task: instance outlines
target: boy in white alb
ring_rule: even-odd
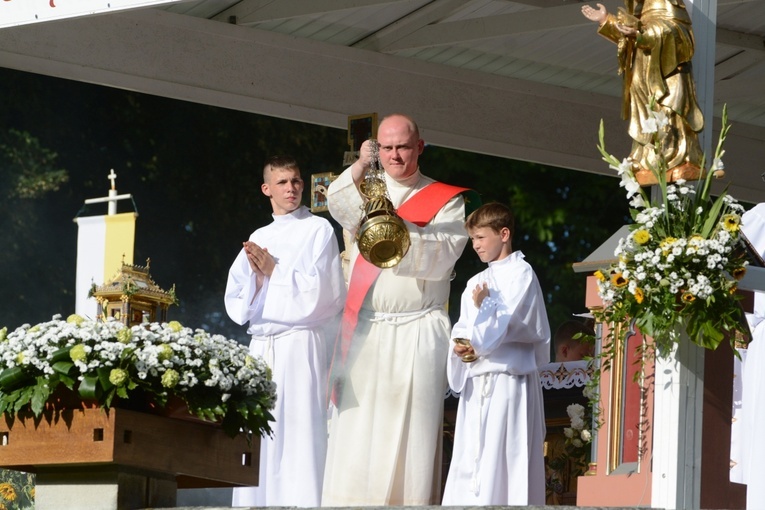
[[[276,155],[265,163],[262,191],[270,200],[273,210],[273,222],[255,231],[245,243],[230,269],[225,296],[226,310],[231,319],[240,325],[249,322],[250,352],[263,357],[271,369],[277,392],[272,437],[263,437],[261,441],[259,487],[234,488],[233,506],[289,506],[320,507],[327,442],[327,384],[330,348],[343,306],[346,293],[337,241],[332,227],[326,219],[314,215],[305,207],[300,205],[304,185],[295,159]]]
[[[550,331],[542,293],[535,274],[521,252],[512,252],[513,214],[505,205],[490,202],[480,207],[467,218],[466,226],[474,249],[482,261],[489,264],[488,268],[470,279],[462,295],[459,321],[453,326],[452,337],[456,342],[447,367],[448,380],[452,390],[461,394],[456,421],[454,447],[442,504],[446,506],[489,505],[543,505],[545,501],[545,477],[543,453],[545,430],[542,390],[538,375],[538,367],[549,362]]]

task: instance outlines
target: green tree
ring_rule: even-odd
[[[0,135],[0,232],[3,238],[2,265],[6,269],[0,272],[0,298],[4,304],[4,313],[19,315],[25,311],[51,306],[50,293],[66,292],[66,284],[61,278],[61,273],[49,271],[51,266],[43,254],[48,254],[49,259],[57,257],[56,250],[46,245],[46,240],[38,235],[45,220],[47,197],[58,190],[69,180],[67,171],[58,167],[57,153],[43,146],[39,140],[26,131],[10,129]],[[29,257],[31,252],[42,256]],[[43,287],[45,292],[36,292]]]

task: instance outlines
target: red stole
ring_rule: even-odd
[[[345,363],[350,347],[354,331],[358,323],[358,315],[362,304],[368,292],[380,274],[382,269],[369,262],[359,254],[356,259],[349,283],[349,287],[341,324],[341,330],[335,345],[335,353],[340,346],[341,364]],[[422,227],[430,222],[449,200],[458,194],[468,190],[468,188],[457,187],[434,181],[405,202],[398,208],[397,213],[401,218]],[[332,400],[336,403],[335,388],[333,388]]]

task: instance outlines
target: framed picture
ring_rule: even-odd
[[[377,130],[378,124],[377,117],[377,113],[348,116],[348,141],[351,151],[357,152],[364,141],[368,139],[377,137]]]
[[[327,194],[327,189],[332,181],[338,176],[331,172],[324,172],[326,173],[312,174],[311,177],[311,204],[310,209],[312,213],[328,211]]]

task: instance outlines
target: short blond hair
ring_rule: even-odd
[[[481,206],[470,214],[466,221],[466,229],[469,231],[479,228],[486,227],[491,228],[494,232],[499,233],[502,228],[509,228],[511,239],[514,231],[514,216],[511,210],[503,204],[495,202],[491,202]]]

